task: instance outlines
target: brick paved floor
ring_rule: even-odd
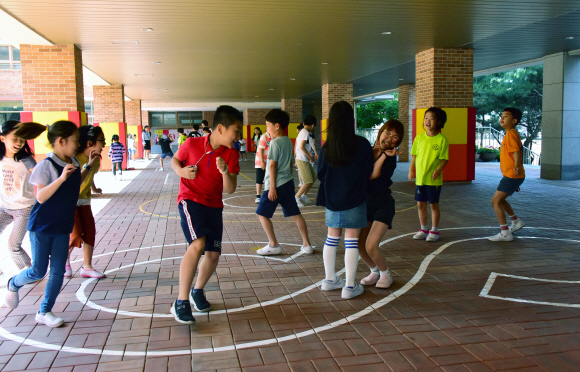
[[[213,312],[197,315],[195,326],[178,325],[168,313],[177,292],[179,263],[186,248],[179,223],[176,201],[178,178],[173,172],[158,172],[154,161],[116,194],[95,196],[107,204],[97,214],[96,268],[110,271],[106,280],[94,281],[76,277],[66,280],[53,312],[66,318],[66,326],[56,329],[35,325],[34,315],[42,298],[45,280],[21,289],[21,305],[13,312],[0,307],[0,366],[2,371],[277,371],[500,371],[580,371],[580,295],[578,270],[580,181],[556,182],[539,179],[539,169],[527,169],[528,179],[512,201],[517,214],[528,224],[512,243],[493,243],[481,238],[497,233],[496,221],[489,201],[500,178],[498,164],[477,164],[477,180],[473,183],[444,185],[441,201],[441,240],[434,243],[413,240],[410,235],[419,228],[413,197],[414,186],[406,180],[408,163],[399,163],[393,188],[398,213],[382,247],[395,281],[391,289],[366,288],[364,294],[349,301],[341,300],[340,291],[323,292],[316,286],[324,277],[322,248],[326,235],[323,210],[318,207],[303,208],[315,250],[313,255],[299,255],[300,236],[293,220],[275,216],[275,229],[287,254],[268,259],[256,255],[255,250],[268,241],[254,213],[254,182],[240,175],[237,192],[226,197],[223,255],[215,275],[206,288]],[[242,174],[253,179],[252,162],[242,162]],[[104,189],[115,188],[109,175],[99,175]],[[366,277],[368,270],[361,260],[356,278]],[[337,258],[337,269],[343,269],[343,240]],[[74,251],[73,260],[81,259],[81,250]],[[75,272],[80,269],[80,260],[72,265]]]

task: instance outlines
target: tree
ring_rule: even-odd
[[[541,130],[542,114],[543,74],[543,66],[533,66],[524,68],[519,68],[511,71],[487,75],[474,78],[474,106],[476,110],[476,121],[483,126],[491,126],[500,131],[502,130],[499,121],[503,109],[507,107],[514,107],[522,110],[523,116],[517,128],[524,139],[524,146],[530,148],[533,140],[537,138]]]
[[[398,118],[398,94],[395,94],[395,98],[391,100],[366,103],[357,105],[357,128],[372,128],[383,123],[392,118]]]

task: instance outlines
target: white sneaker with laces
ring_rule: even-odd
[[[518,219],[514,221],[513,220],[510,228],[510,232],[515,232],[521,229],[527,225],[523,222],[523,221],[518,218]]]
[[[311,204],[311,200],[308,198],[306,194],[303,194],[300,198],[301,202],[306,205],[307,204]]]
[[[341,297],[344,299],[350,299],[355,297],[363,293],[364,292],[364,288],[360,285],[356,283],[354,287],[343,287]]]
[[[337,275],[335,275],[335,279],[334,281],[330,281],[325,279],[322,281],[321,290],[324,291],[329,291],[337,289],[344,287],[344,280]]]
[[[488,240],[493,241],[512,241],[514,240],[514,236],[513,235],[510,231],[506,230],[503,231],[507,231],[507,235],[506,233],[505,235],[501,232],[496,235],[488,237]]]
[[[304,205],[301,200],[302,199],[298,198],[295,197],[296,202],[299,208],[300,207],[304,207]]]
[[[413,237],[413,239],[418,240],[426,239],[428,235],[428,232],[424,230],[419,230]]]
[[[369,286],[374,285],[379,281],[380,277],[380,275],[374,272],[371,272],[368,276],[362,279],[361,278],[360,284]]]
[[[284,253],[284,252],[279,244],[277,247],[270,247],[269,244],[260,249],[258,249],[256,253],[260,255],[275,255]]]
[[[429,233],[426,239],[426,241],[430,242],[434,242],[438,240],[439,240],[439,233],[437,232],[429,231]]]
[[[300,248],[301,252],[302,252],[306,254],[312,254],[313,252],[313,247],[311,246],[303,246]]]
[[[54,328],[62,326],[64,323],[64,319],[56,316],[51,312],[46,312],[48,313],[44,314],[37,313],[35,317],[36,323],[45,325]]]
[[[255,201],[256,204],[259,204],[261,199],[260,197],[256,196]]]

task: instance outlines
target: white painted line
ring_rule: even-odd
[[[164,184],[167,184],[167,179],[168,181],[169,174],[167,174],[165,178]]]

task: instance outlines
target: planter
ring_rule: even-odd
[[[486,162],[494,161],[497,157],[497,153],[491,152],[487,153],[483,153],[479,154],[480,156],[481,161]]]
[[[480,161],[480,154],[476,153],[475,154],[475,160],[476,162]]]

